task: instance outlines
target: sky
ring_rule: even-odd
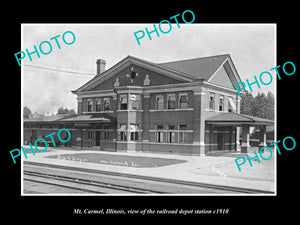
[[[34,51],[34,44],[37,48],[42,41],[49,41],[52,46],[52,52],[47,55],[40,54],[40,58],[35,54],[31,54],[32,62],[27,56],[21,61],[23,104],[31,109],[32,113],[37,112],[42,114],[51,113],[56,114],[59,107],[77,110],[77,104],[76,95],[71,93],[89,80],[96,74],[96,59],[106,59],[106,69],[111,67],[129,55],[153,62],[158,63],[217,55],[229,53],[242,80],[254,81],[254,74],[258,77],[262,71],[269,71],[275,76],[275,72],[269,69],[276,66],[276,24],[188,24],[180,23],[180,28],[174,23],[170,32],[166,34],[161,33],[158,38],[155,32],[151,34],[152,41],[146,36],[140,40],[142,45],[138,45],[133,33],[147,28],[151,31],[154,24],[22,24],[21,51],[26,49],[30,52]],[[259,91],[266,93],[270,91],[275,94],[276,78],[269,86],[261,86],[260,90],[255,84],[252,93],[255,97]],[[68,45],[63,42],[62,35],[67,31],[72,31],[76,38],[74,44]],[[83,74],[78,74],[41,69],[36,67],[50,68],[57,70],[69,71]],[[58,35],[60,35],[57,39],[60,45],[60,50],[55,41],[49,39]],[[72,37],[68,32],[65,36],[67,42],[72,42]],[[42,45],[45,52],[50,51],[46,43]],[[163,31],[169,28],[162,26]]]

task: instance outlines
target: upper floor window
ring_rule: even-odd
[[[155,108],[159,110],[165,109],[164,108],[164,96],[162,95],[157,95],[156,98],[156,107]]]
[[[93,110],[93,100],[92,99],[88,99],[87,102],[88,108],[88,112],[92,112]]]
[[[209,100],[209,108],[213,110],[215,109],[215,94],[214,93],[210,93]]]
[[[187,93],[183,93],[179,94],[179,108],[182,109],[187,109],[188,107],[188,97]]]
[[[167,97],[167,108],[170,109],[175,109],[176,101],[176,99],[175,94],[168,94]]]
[[[109,98],[105,98],[103,99],[104,111],[110,110],[110,99]]]
[[[233,97],[228,97],[228,112],[236,112],[236,107],[233,100]]]
[[[121,110],[125,110],[129,108],[128,107],[127,94],[123,95],[120,95],[119,100],[120,104],[120,108]]]
[[[96,111],[101,111],[102,110],[101,107],[102,109],[101,104],[101,99],[99,98],[100,99],[96,99]]]
[[[219,111],[224,111],[224,95],[220,95],[219,100]]]
[[[141,108],[141,95],[137,94],[130,94],[130,97],[131,109],[136,110],[142,109]]]

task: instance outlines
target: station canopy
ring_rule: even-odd
[[[239,114],[231,112],[225,113],[217,113],[214,115],[206,119],[206,124],[221,125],[226,126],[241,126],[244,124],[246,124],[254,126],[262,126],[260,125],[272,126],[274,125],[274,121],[258,117],[248,116],[250,115]]]

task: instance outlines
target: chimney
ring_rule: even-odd
[[[99,75],[105,71],[105,69],[106,61],[101,59],[97,59],[97,63],[96,61],[97,67],[97,75]]]

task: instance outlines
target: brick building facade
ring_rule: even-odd
[[[273,121],[260,118],[256,118],[240,114],[240,99],[233,85],[241,80],[230,56],[231,55],[222,55],[157,64],[134,57],[128,56],[107,70],[105,70],[105,60],[97,60],[97,75],[85,84],[76,90],[72,91],[77,97],[78,102],[77,115],[55,118],[44,121],[24,120],[24,138],[25,142],[44,135],[64,127],[70,130],[72,137],[67,146],[93,147],[105,151],[131,151],[154,152],[194,155],[204,155],[211,151],[226,150],[241,151],[245,152],[249,150],[249,126],[261,126],[261,145],[265,145],[265,125],[272,125]],[[239,141],[241,127],[243,142],[241,148]]]

